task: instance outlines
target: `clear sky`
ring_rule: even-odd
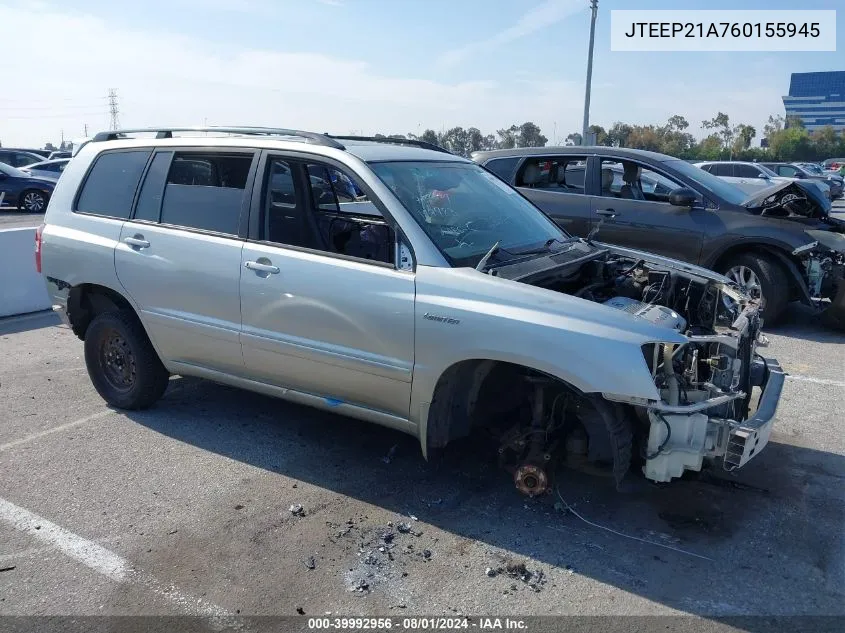
[[[588,0],[146,0],[138,3],[121,0],[0,0],[0,28],[4,51],[0,58],[0,141],[6,146],[36,146],[82,135],[86,122],[91,132],[109,127],[107,91],[117,89],[121,126],[220,124],[272,125],[342,133],[418,133],[428,127],[477,126],[485,133],[529,120],[539,124],[551,142],[581,128],[589,21]],[[722,110],[735,122],[751,123],[760,131],[769,114],[784,114],[780,97],[788,92],[790,72],[845,70],[845,1],[831,0],[600,0],[595,52],[591,122],[607,126],[619,120],[631,123],[661,123],[676,112],[688,118],[693,133],[701,136],[700,121]],[[837,9],[837,53],[648,53],[610,52],[609,11],[618,8]]]

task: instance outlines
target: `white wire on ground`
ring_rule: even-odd
[[[586,519],[571,507],[561,495],[558,488],[556,486],[555,491],[558,497],[566,509],[586,524],[596,528],[601,529],[619,536],[651,545],[664,548],[694,557],[713,562],[716,561],[712,558],[679,548],[674,547],[623,533],[593,522]]]

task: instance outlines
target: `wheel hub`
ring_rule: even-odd
[[[44,200],[41,195],[30,191],[24,198],[24,208],[32,212],[39,212],[43,210],[44,206]]]
[[[126,340],[118,332],[112,332],[106,338],[101,349],[101,363],[105,377],[116,389],[127,390],[133,386],[136,378],[136,366],[134,356]]]
[[[726,274],[727,277],[738,284],[741,288],[753,298],[758,299],[762,298],[762,285],[757,275],[750,267],[739,265],[730,269]]]

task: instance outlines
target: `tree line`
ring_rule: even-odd
[[[799,118],[770,115],[763,131],[766,147],[751,146],[758,133],[755,127],[744,123],[733,124],[727,114],[720,112],[710,120],[701,121],[701,128],[710,132],[699,141],[689,132],[690,124],[683,115],[672,115],[664,125],[639,125],[616,122],[607,129],[599,125],[590,126],[589,131],[594,134],[596,145],[649,150],[689,160],[742,160],[817,161],[832,157],[845,157],[845,131],[837,132],[830,126],[812,132],[806,129]],[[455,127],[439,132],[428,128],[421,134],[393,134],[388,137],[421,140],[444,148],[455,154],[467,156],[476,151],[522,147],[541,147],[547,145],[548,139],[537,125],[530,121],[498,130],[493,134],[485,134],[475,127]],[[581,133],[574,132],[565,137],[563,145],[581,145]],[[386,137],[380,133],[376,137]]]

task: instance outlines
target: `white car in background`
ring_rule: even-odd
[[[783,183],[794,182],[798,178],[780,176],[770,169],[758,163],[738,161],[707,161],[694,163],[694,165],[734,185],[744,191],[750,196],[754,195],[763,188]],[[810,181],[813,185],[819,187],[826,199],[831,200],[830,186],[820,181]]]
[[[57,181],[61,175],[71,158],[63,158],[61,159],[48,160],[28,165],[20,170],[32,175]]]

